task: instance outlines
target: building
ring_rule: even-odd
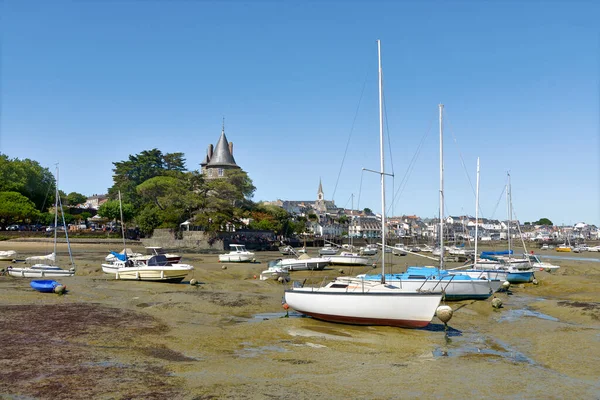
[[[208,147],[207,155],[203,162],[200,164],[201,168],[201,172],[204,176],[206,180],[223,178],[226,170],[237,169],[241,168],[237,165],[233,156],[233,143],[227,140],[224,130],[224,122],[223,124],[221,135],[217,143],[214,147],[211,143]]]

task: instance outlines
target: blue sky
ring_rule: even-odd
[[[112,164],[147,149],[184,153],[188,169],[198,169],[209,144],[218,141],[223,116],[236,161],[250,176],[257,188],[254,200],[313,200],[321,178],[326,196],[339,206],[380,209],[379,176],[361,172],[362,168],[379,169],[377,69],[377,38],[382,41],[386,122],[386,169],[397,177],[387,180],[388,214],[437,215],[439,178],[437,113],[439,103],[445,104],[445,190],[447,215],[474,214],[476,158],[481,157],[481,216],[502,219],[507,215],[503,194],[507,171],[511,172],[514,212],[522,222],[548,217],[556,224],[600,223],[600,3],[591,1],[505,2],[448,1],[361,2],[195,1],[5,1],[0,4],[1,32],[1,87],[0,151],[12,158],[31,158],[52,170],[55,162],[60,164],[60,189],[87,194],[105,193],[112,184]]]

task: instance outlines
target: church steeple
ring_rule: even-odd
[[[317,196],[318,201],[323,201],[324,199],[324,195],[322,185],[321,178],[320,178],[318,191]]]

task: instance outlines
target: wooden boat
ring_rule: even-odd
[[[30,282],[30,286],[34,289],[40,292],[49,293],[54,292],[54,290],[57,286],[61,285],[60,283],[54,280],[33,280]]]

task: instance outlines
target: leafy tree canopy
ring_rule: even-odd
[[[30,221],[38,216],[39,212],[36,208],[33,202],[23,195],[17,192],[0,192],[0,223],[4,226],[20,222]]]
[[[102,217],[107,218],[111,220],[121,220],[119,200],[108,200],[100,206],[98,210],[98,214]],[[125,222],[131,221],[134,215],[134,209],[132,205],[128,203],[122,203],[123,218]]]
[[[551,226],[553,225],[552,221],[551,221],[547,218],[541,218],[541,219],[535,222],[534,221],[534,225],[547,225]]]
[[[118,190],[120,190],[124,200],[133,204],[137,204],[136,187],[147,180],[162,175],[176,175],[185,171],[185,160],[182,153],[170,153],[164,154],[156,148],[151,150],[146,150],[136,155],[130,155],[128,160],[113,163],[114,166],[113,185],[108,192],[110,198],[116,199]]]
[[[70,192],[66,197],[66,204],[71,206],[75,206],[79,204],[82,204],[86,202],[87,198],[85,195],[75,192]]]
[[[42,211],[50,205],[54,204],[55,180],[51,172],[46,168],[41,167],[39,163],[29,159],[19,160],[18,158],[10,159],[4,154],[0,154],[0,192],[17,192],[26,197],[34,203],[36,209]]]

